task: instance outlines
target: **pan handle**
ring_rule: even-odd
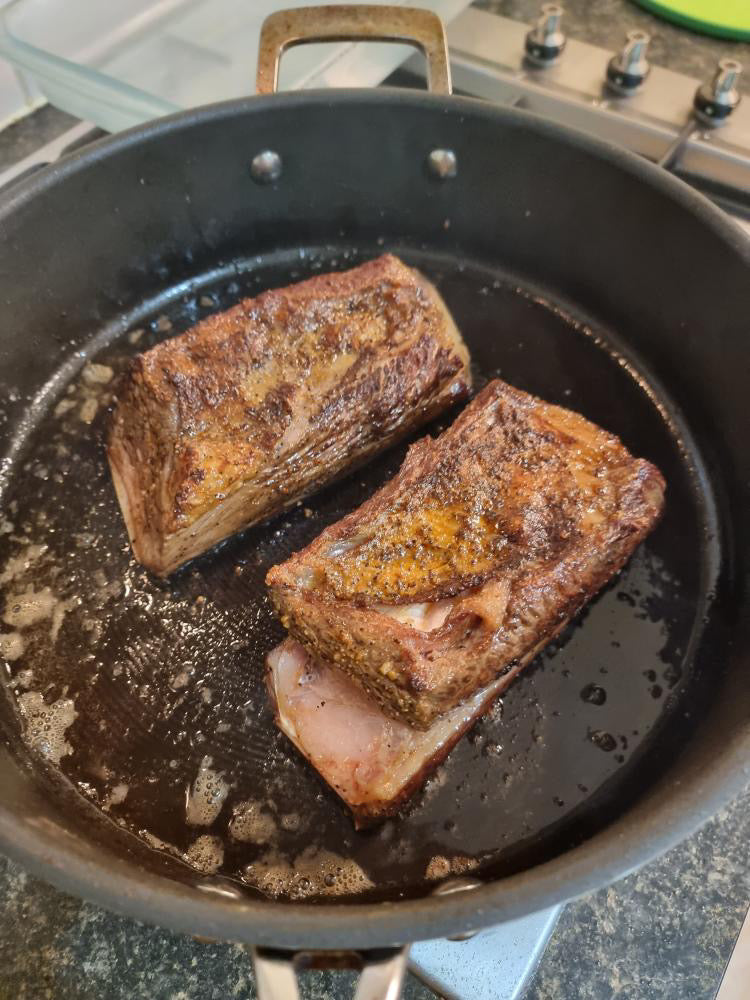
[[[363,952],[292,952],[263,948],[252,948],[252,955],[258,1000],[300,1000],[297,978],[297,968],[323,968],[360,969],[361,973],[353,1000],[400,1000],[407,965],[408,946],[401,948],[387,948]]]
[[[289,48],[299,44],[336,41],[385,41],[411,44],[423,52],[427,60],[428,76],[428,89],[435,93],[448,95],[452,92],[446,35],[440,18],[430,11],[408,6],[344,5],[303,7],[275,12],[265,19],[260,32],[256,90],[258,94],[271,94],[277,91],[279,64],[283,53]]]

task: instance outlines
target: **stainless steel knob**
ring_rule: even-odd
[[[620,96],[630,96],[641,88],[648,74],[650,67],[646,57],[650,36],[643,30],[634,30],[627,33],[625,44],[619,53],[615,54],[609,62],[606,71],[608,87]]]
[[[712,79],[698,87],[694,97],[694,115],[702,123],[714,127],[724,123],[738,105],[741,99],[737,86],[737,82],[743,68],[741,63],[733,59],[723,59],[718,62],[716,71]]]
[[[526,58],[535,65],[542,67],[550,65],[558,59],[564,48],[566,39],[561,27],[561,23],[564,10],[562,6],[557,4],[544,4],[541,9],[541,14],[534,25],[526,35],[525,44]]]

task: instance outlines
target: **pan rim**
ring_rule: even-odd
[[[676,175],[640,156],[607,140],[596,138],[577,128],[560,125],[537,113],[513,106],[494,105],[479,98],[451,95],[442,95],[391,87],[373,89],[351,88],[281,92],[266,96],[253,96],[218,102],[160,117],[99,139],[53,163],[0,191],[0,221],[25,202],[66,177],[143,139],[154,138],[196,125],[207,119],[220,120],[251,112],[260,114],[281,105],[290,107],[319,104],[335,110],[341,104],[366,104],[368,99],[375,104],[414,109],[440,107],[447,113],[463,111],[477,117],[509,123],[524,123],[537,132],[574,145],[588,153],[623,169],[690,210],[719,235],[750,264],[750,239],[729,215]]]
[[[733,765],[750,754],[750,733],[744,733],[734,751],[723,756],[721,769],[714,768],[669,795],[669,807],[681,818],[671,824],[663,822],[665,807],[656,805],[640,817],[650,799],[658,797],[662,781],[624,815],[576,847],[544,863],[486,884],[470,892],[391,902],[331,904],[306,904],[198,897],[190,887],[151,872],[134,879],[132,866],[111,852],[97,848],[100,858],[72,855],[57,843],[54,834],[32,829],[0,805],[0,846],[5,855],[57,888],[123,916],[192,935],[252,945],[297,949],[372,948],[442,938],[507,922],[571,900],[608,885],[642,868],[701,827],[748,784],[743,768]],[[630,846],[628,840],[649,844],[646,850]],[[629,839],[629,829],[637,827],[639,836]],[[550,882],[558,891],[550,895]]]
[[[490,883],[470,893],[389,903],[303,904],[199,898],[193,890],[162,876],[138,874],[135,866],[99,847],[85,858],[67,850],[52,831],[34,830],[0,804],[0,845],[4,853],[58,887],[123,914],[185,932],[250,943],[291,947],[370,947],[438,937],[515,918],[590,891],[635,870],[691,834],[746,785],[747,777],[742,767],[750,755],[750,724],[735,731],[709,766],[694,767],[689,780],[663,794],[669,775],[650,788],[626,813],[580,845],[540,865]],[[291,108],[318,105],[334,109],[342,103],[389,105],[395,110],[441,107],[445,112],[470,114],[488,121],[534,130],[614,165],[689,210],[750,266],[750,240],[723,212],[683,182],[625,150],[518,109],[495,107],[474,98],[444,97],[395,89],[297,92],[225,102],[168,116],[104,139],[14,186],[0,197],[0,220],[72,173],[84,169],[134,143],[200,125],[204,121],[261,113],[283,106]]]

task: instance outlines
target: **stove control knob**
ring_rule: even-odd
[[[621,51],[613,56],[609,61],[606,72],[607,84],[612,91],[621,96],[629,96],[637,92],[642,86],[649,72],[650,67],[646,57],[647,50],[651,37],[643,30],[634,30],[627,33],[625,44]]]
[[[742,71],[742,64],[734,59],[720,59],[712,80],[701,85],[697,90],[694,97],[694,115],[701,123],[714,127],[722,124],[732,113],[739,103],[741,98],[736,84]]]
[[[562,6],[555,4],[544,4],[541,9],[541,14],[534,25],[526,35],[525,44],[525,52],[527,60],[539,67],[546,67],[557,61],[565,46],[566,38],[561,29],[561,22],[564,10]]]

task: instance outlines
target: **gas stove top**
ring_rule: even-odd
[[[750,232],[750,97],[742,98],[739,87],[743,68],[740,60],[724,56],[700,80],[651,63],[649,56],[650,35],[645,30],[621,28],[621,45],[614,52],[566,34],[564,8],[547,2],[531,25],[472,7],[455,18],[447,28],[455,90],[497,103],[523,108],[632,150],[675,174],[716,201]],[[415,56],[406,64],[407,71],[420,75],[420,60]]]

